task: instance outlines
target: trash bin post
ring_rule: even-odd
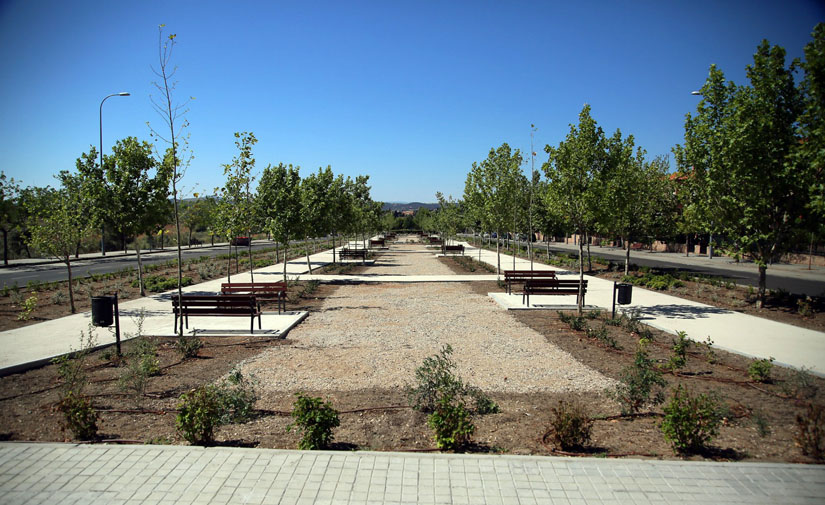
[[[114,306],[115,331],[116,339],[116,348],[117,356],[119,357],[122,355],[121,352],[120,327],[119,322],[118,294],[116,290],[113,298]]]
[[[92,297],[91,303],[92,307],[92,325],[100,327],[110,327],[114,321],[115,327],[117,356],[121,356],[120,330],[119,321],[118,297],[117,292],[113,295],[109,295]]]

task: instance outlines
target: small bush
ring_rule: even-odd
[[[812,300],[809,296],[804,299],[797,299],[797,311],[799,315],[805,318],[813,317]]]
[[[687,337],[686,331],[677,331],[677,339],[673,341],[673,345],[672,349],[673,353],[669,360],[668,366],[674,370],[685,367],[687,360],[687,350],[691,342]]]
[[[587,335],[592,338],[595,338],[607,346],[614,349],[619,349],[621,348],[615,339],[611,336],[609,334],[605,325],[603,324],[599,329],[591,328],[587,328]]]
[[[755,411],[752,415],[753,421],[758,433],[761,438],[764,438],[771,434],[771,429],[768,420],[765,416],[761,411]]]
[[[321,398],[313,398],[300,393],[296,393],[296,398],[291,415],[295,421],[287,426],[287,432],[297,425],[302,431],[302,437],[297,447],[302,450],[317,450],[326,448],[333,439],[332,429],[340,425],[338,413],[329,402],[324,403]]]
[[[466,394],[474,401],[474,413],[481,415],[500,413],[500,408],[490,397],[479,388],[472,386],[467,386],[465,389]]]
[[[452,395],[444,395],[439,400],[434,412],[428,416],[427,422],[429,427],[433,430],[437,447],[442,450],[459,451],[468,444],[475,430],[475,426],[470,419],[470,414],[461,401],[456,401]]]
[[[55,305],[61,305],[67,302],[67,297],[63,291],[56,291],[52,293],[50,299],[51,303]]]
[[[760,359],[751,361],[748,367],[748,374],[751,379],[757,382],[764,383],[770,382],[771,380],[770,376],[772,371],[774,358],[770,357],[769,359]]]
[[[156,293],[168,291],[177,288],[177,278],[169,278],[162,276],[146,276],[144,279],[144,286],[147,291]],[[181,286],[190,286],[193,282],[192,278],[184,276],[181,281]],[[136,278],[131,284],[132,287],[137,288],[139,287],[139,282]]]
[[[254,379],[244,377],[238,368],[232,370],[226,379],[217,387],[217,391],[222,411],[221,420],[221,424],[236,423],[242,423],[252,419],[254,412],[254,404],[258,400],[258,396]]]
[[[670,401],[664,408],[665,417],[661,425],[661,429],[666,440],[670,442],[675,453],[690,453],[702,450],[718,433],[718,429],[722,419],[722,412],[717,397],[713,395],[701,394],[694,396],[680,385],[676,388]]]
[[[183,360],[196,357],[198,356],[200,350],[203,346],[203,342],[197,337],[184,334],[179,336],[175,344],[175,348]]]
[[[37,306],[38,302],[37,293],[32,291],[29,297],[24,300],[20,308],[22,308],[18,314],[17,319],[19,321],[28,321],[31,317],[33,313]]]
[[[814,378],[807,368],[802,367],[801,369],[790,369],[788,378],[782,383],[781,388],[784,393],[792,397],[799,399],[811,399],[817,394],[818,390]]]
[[[593,421],[587,414],[581,405],[577,403],[560,400],[557,407],[552,408],[551,428],[552,428],[554,444],[562,450],[567,450],[581,448],[588,444],[590,440]]]
[[[658,405],[664,401],[664,394],[662,390],[666,385],[661,373],[654,366],[654,362],[649,356],[647,350],[647,344],[646,340],[640,340],[633,364],[622,371],[620,377],[620,381],[615,390],[607,392],[610,396],[620,403],[623,414],[632,414],[638,412],[647,405]]]
[[[96,423],[98,418],[98,413],[95,411],[89,398],[84,396],[78,395],[70,391],[66,394],[58,405],[58,410],[64,414],[65,425],[74,435],[78,440],[91,440],[96,437],[98,428]]]
[[[806,412],[796,415],[797,429],[797,433],[795,439],[801,449],[803,454],[819,460],[825,459],[825,408],[821,405],[808,404]]]
[[[160,374],[159,361],[157,357],[157,347],[155,342],[145,337],[138,337],[134,342],[126,356],[126,365],[121,374],[119,380],[119,385],[120,389],[133,395],[133,399],[136,405],[140,405],[145,392],[149,377],[155,376]]]
[[[178,406],[179,412],[176,418],[176,425],[177,429],[187,441],[194,445],[211,445],[214,441],[214,428],[220,425],[223,412],[219,394],[216,387],[211,385],[200,386],[191,392],[182,394]]]
[[[586,320],[584,316],[570,315],[563,312],[559,311],[558,316],[561,321],[567,324],[572,330],[577,331],[582,331],[586,330],[587,326]]]

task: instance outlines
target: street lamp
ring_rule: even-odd
[[[712,230],[713,226],[713,222],[711,222],[711,229],[709,233],[708,250],[708,259],[713,259],[713,232]],[[692,91],[690,95],[699,96],[703,96],[703,93],[700,91]]]
[[[119,93],[111,94],[107,96],[101,101],[100,106],[99,120],[100,128],[100,159],[101,175],[103,178],[103,148],[102,125],[102,111],[103,103],[109,98],[115,96],[130,96],[130,92],[121,92]],[[101,252],[104,257],[105,255],[105,239],[104,228],[101,223]]]

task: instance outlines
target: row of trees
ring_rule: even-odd
[[[685,144],[674,147],[678,171],[671,174],[667,156],[648,159],[645,150],[617,129],[609,138],[591,115],[591,106],[585,105],[565,139],[555,146],[544,146],[549,159],[540,166],[544,179],[533,169],[529,178],[522,173],[523,155],[506,144],[491,150],[485,160],[473,164],[466,180],[463,202],[442,201],[442,211],[456,209],[435,220],[442,229],[461,226],[498,235],[540,232],[552,236],[575,234],[579,235],[579,272],[584,275],[584,245],[591,236],[618,238],[626,248],[626,272],[630,261],[630,245],[635,241],[668,240],[697,233],[709,233],[731,255],[753,258],[760,272],[758,306],[764,302],[766,265],[802,243],[823,238],[825,215],[825,130],[823,100],[825,86],[825,25],[818,25],[805,49],[805,62],[796,60],[786,67],[784,50],[765,41],[757,48],[753,64],[746,67],[750,85],[737,85],[724,79],[722,72],[712,65],[696,115],[686,115]],[[798,83],[794,77],[799,68],[804,72]]]

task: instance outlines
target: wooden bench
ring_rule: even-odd
[[[254,320],[257,316],[260,330],[261,326],[261,314],[255,296],[247,295],[183,295],[179,300],[177,295],[173,295],[172,304],[175,320],[174,328],[176,333],[179,316],[182,324],[185,324],[188,330],[188,318],[193,315],[206,316],[250,317],[250,332],[254,334]]]
[[[284,312],[287,292],[287,284],[284,282],[267,282],[265,283],[221,283],[221,294],[225,295],[234,294],[242,294],[255,296],[258,303],[258,310],[261,310],[260,299],[276,300],[279,315],[283,306]]]
[[[523,283],[528,280],[533,279],[533,280],[540,279],[556,279],[556,272],[551,270],[505,270],[504,272],[506,285],[506,290],[507,294],[512,294],[512,283]]]
[[[581,295],[581,302],[584,306],[584,298],[587,288],[587,280],[581,281],[581,292],[579,289],[580,281],[576,279],[565,279],[541,280],[529,279],[525,281],[522,303],[524,303],[526,296],[526,303],[529,308],[529,298],[531,294],[536,295],[566,295],[573,294],[577,295],[577,305],[579,301],[579,295]]]
[[[456,254],[461,253],[459,254],[464,255],[464,246],[460,244],[458,245],[448,245],[444,246],[444,254]]]
[[[370,239],[370,247],[377,246],[384,247],[385,245],[385,240],[383,239]]]
[[[342,248],[339,252],[339,256],[341,260],[346,259],[355,259],[360,258],[365,265],[366,260],[367,250],[365,249],[354,249]]]
[[[441,238],[437,237],[428,237],[429,243],[432,245],[438,245],[442,244],[442,242]]]

